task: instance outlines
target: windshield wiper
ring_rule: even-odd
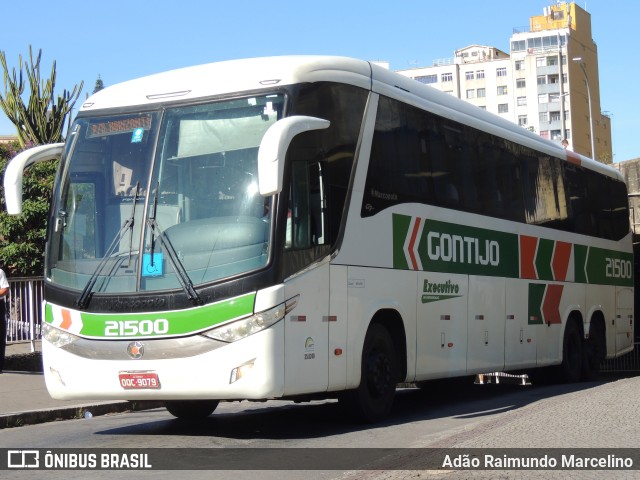
[[[104,268],[127,231],[130,230],[129,255],[130,262],[132,252],[133,232],[133,228],[135,220],[135,214],[137,202],[139,195],[139,181],[136,185],[132,208],[131,216],[125,221],[115,236],[105,254],[97,266],[83,290],[80,296],[75,303],[78,308],[83,309],[87,307],[89,303],[93,289],[98,278]]]
[[[177,252],[156,221],[156,214],[158,198],[159,182],[155,191],[151,213],[147,220],[147,224],[151,230],[150,257],[151,266],[153,266],[154,259],[155,241],[157,237],[167,254],[168,258],[176,273],[178,279],[189,300],[196,305],[202,305],[203,301],[199,295],[195,290],[192,282],[187,272],[179,258]]]

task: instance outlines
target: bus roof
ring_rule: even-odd
[[[105,88],[87,99],[82,106],[80,111],[148,105],[168,101],[181,101],[247,91],[253,91],[304,82],[333,81],[348,83],[370,89],[371,85],[371,68],[369,62],[342,57],[316,56],[281,56],[233,60],[182,68],[128,81]]]
[[[190,100],[247,91],[255,91],[299,83],[326,81],[341,82],[361,87],[421,107],[448,118],[505,138],[554,156],[622,180],[620,172],[599,162],[563,149],[558,145],[535,134],[497,115],[484,111],[469,103],[409,78],[367,61],[335,56],[276,56],[225,61],[177,69],[128,81],[105,88],[88,98],[79,109],[81,114],[100,110],[150,106],[159,103]]]

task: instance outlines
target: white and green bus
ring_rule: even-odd
[[[36,161],[60,158],[48,225],[43,335],[44,372],[49,393],[56,399],[164,400],[172,415],[192,418],[211,414],[220,401],[337,397],[364,420],[377,420],[390,412],[397,384],[499,371],[514,371],[555,365],[568,382],[591,377],[602,361],[633,349],[633,260],[626,187],[617,171],[566,150],[490,113],[366,61],[343,58],[299,56],[228,61],[167,72],[109,87],[86,99],[70,129],[66,143],[36,147],[17,156],[6,170],[5,188],[9,213],[20,213],[23,170]]]

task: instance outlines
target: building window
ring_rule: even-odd
[[[566,73],[563,73],[562,76],[562,81],[565,85],[568,81],[568,78]]]
[[[524,51],[526,48],[526,41],[524,40],[520,40],[516,41],[512,41],[511,44],[511,48],[512,52],[520,51]]]
[[[546,66],[546,57],[537,57],[536,60],[536,66],[538,67],[542,67]]]
[[[520,106],[526,106],[527,104],[527,97],[525,96],[519,96],[521,97],[517,97],[517,105]]]
[[[428,75],[424,76],[421,76],[415,77],[415,80],[425,84],[432,84],[437,83],[437,75]]]
[[[477,91],[477,96],[478,98],[482,98],[486,97],[486,89],[484,88],[478,88]]]
[[[566,139],[570,139],[571,137],[571,131],[570,129],[566,129],[565,132],[565,137]]]
[[[497,89],[497,95],[506,95],[507,93],[507,86],[498,86]]]
[[[517,79],[516,82],[516,87],[519,88],[526,88],[526,80],[522,78],[523,79]]]
[[[551,84],[555,84],[559,83],[559,76],[558,74],[548,75],[548,83]]]
[[[449,72],[450,73],[445,73],[441,74],[441,81],[444,82],[452,82],[453,80],[453,74]]]
[[[540,104],[544,103],[548,103],[548,95],[546,94],[539,94],[538,97],[538,103]]]
[[[548,112],[539,112],[539,120],[541,124],[543,123],[547,123],[548,121]]]
[[[527,39],[527,48],[532,49],[541,49],[543,45],[542,44],[542,38],[540,37],[534,37],[536,38],[531,38]]]
[[[549,139],[549,132],[548,130],[546,131],[540,131],[540,135],[542,138]]]
[[[561,115],[559,111],[551,111],[553,112],[549,112],[550,120],[551,121],[560,121],[561,119]]]
[[[476,89],[467,89],[466,92],[466,97],[467,99],[471,99],[475,98],[476,91],[474,90]]]
[[[485,74],[484,70],[478,70],[480,71],[476,71],[476,78],[479,79],[483,79],[485,78]]]
[[[540,76],[537,76],[537,84],[540,85],[545,85],[546,83],[546,76],[542,75],[538,75]]]
[[[498,104],[498,113],[507,113],[508,111],[508,104],[504,103],[505,104]]]
[[[477,107],[481,109],[481,110],[485,110],[486,112],[486,105],[482,105]]]
[[[465,75],[466,80],[473,80],[474,78],[474,72],[472,71],[468,72],[466,72]]]
[[[516,71],[520,71],[524,70],[524,60],[518,60],[516,61],[515,62],[515,69]]]
[[[561,132],[560,130],[551,130],[551,139],[554,140],[560,140],[562,139]]]
[[[556,56],[548,56],[547,59],[546,66],[553,66],[558,65],[558,57]]]
[[[496,73],[497,77],[503,77],[507,76],[507,71],[506,67],[496,68]]]
[[[550,103],[559,102],[560,100],[560,94],[558,93],[550,93],[549,96],[549,101]]]
[[[519,116],[518,117],[518,125],[524,127],[526,127],[528,122],[527,120],[527,116],[525,115],[521,115]]]

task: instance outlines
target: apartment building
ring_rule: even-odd
[[[601,112],[599,87],[597,46],[592,38],[590,14],[573,2],[554,4],[544,9],[543,15],[530,17],[529,27],[514,29],[509,41],[510,49],[509,54],[493,46],[473,45],[455,51],[454,58],[434,61],[432,66],[398,71],[399,73],[441,90],[501,116],[550,140],[560,144],[566,139],[571,150],[607,163],[612,162],[611,119]]]

